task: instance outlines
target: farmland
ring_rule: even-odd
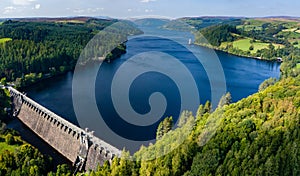
[[[223,42],[220,47],[221,48],[225,48],[229,46],[230,45],[234,47],[235,48],[239,49],[243,51],[250,51],[252,54],[257,53],[258,50],[267,49],[269,48],[270,43],[263,42],[254,40],[250,38],[244,38],[246,39],[241,39],[231,42]],[[278,49],[284,47],[284,45],[272,43],[273,47],[274,45],[275,49]],[[252,49],[249,48],[253,47],[252,48]]]
[[[211,26],[200,30],[200,32],[209,42],[213,48],[237,55],[251,57],[260,57],[267,60],[276,60],[284,52],[283,48],[289,47],[300,48],[300,20],[295,18],[290,19],[288,18],[252,18],[248,19],[243,19],[237,24],[236,22]],[[198,36],[198,40],[196,39],[195,43],[201,45],[201,37]]]

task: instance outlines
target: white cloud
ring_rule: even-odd
[[[15,5],[29,5],[33,2],[37,0],[12,0],[12,3]]]
[[[40,4],[36,4],[35,7],[35,9],[40,9],[41,5]]]
[[[97,11],[103,11],[104,10],[103,6],[102,8],[96,8]]]
[[[127,9],[128,12],[132,12],[132,9]]]
[[[145,9],[146,14],[147,13],[152,12],[154,11],[151,9]]]
[[[16,8],[12,6],[7,6],[9,7],[5,7],[3,13],[4,14],[8,14],[14,11],[15,9],[16,11]]]
[[[79,14],[92,14],[96,13],[100,11],[102,11],[105,9],[103,8],[90,8],[84,9],[76,8],[78,9],[74,9],[73,12]],[[69,9],[70,11],[70,8]]]
[[[140,2],[144,3],[155,2],[157,0],[141,0]]]
[[[72,11],[75,13],[81,14],[85,12],[85,10],[83,9],[76,9]]]
[[[3,9],[8,10],[15,10],[16,8],[12,6],[8,6],[10,7],[6,7]]]

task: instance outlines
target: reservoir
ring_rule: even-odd
[[[162,117],[158,117],[160,120],[150,125],[140,126],[131,124],[119,117],[119,115],[114,106],[111,89],[114,76],[123,65],[136,55],[142,54],[143,58],[149,58],[154,57],[152,52],[159,52],[177,59],[191,74],[197,86],[199,95],[199,103],[204,104],[207,100],[211,101],[213,91],[219,94],[230,92],[234,103],[258,91],[259,85],[266,79],[272,77],[279,78],[280,74],[280,63],[252,59],[235,56],[219,51],[215,51],[215,57],[211,58],[211,49],[189,44],[191,38],[193,40],[193,35],[189,33],[185,32],[166,30],[156,26],[138,26],[145,34],[139,36],[131,37],[126,44],[128,52],[119,58],[109,63],[103,62],[100,68],[91,65],[81,73],[85,74],[91,70],[98,69],[98,74],[96,78],[95,86],[95,97],[98,109],[102,117],[105,122],[113,132],[127,139],[138,141],[147,141],[155,138],[157,125],[165,117],[172,116],[176,122],[181,112],[181,92],[176,81],[161,72],[154,72],[152,67],[156,65],[165,69],[171,72],[179,69],[167,60],[161,63],[157,60],[151,64],[143,64],[139,63],[127,64],[127,69],[123,72],[130,74],[139,67],[151,71],[138,75],[130,84],[128,96],[132,109],[139,114],[147,114],[151,109],[149,102],[149,97],[155,92],[159,92],[165,97],[166,103],[166,107]],[[72,91],[73,72],[69,73],[41,82],[31,87],[26,92],[28,96],[50,110],[76,125],[81,126],[75,114],[73,106]],[[225,80],[225,91],[211,85],[211,74],[215,72],[221,72]],[[121,144],[116,143],[100,132],[96,131],[96,135],[119,148],[124,148]],[[217,57],[220,67],[215,67],[214,62]],[[215,83],[219,79],[218,75],[214,75]],[[119,87],[120,91],[127,88]],[[86,118],[91,118],[88,113]],[[192,108],[187,110],[196,110]],[[212,106],[216,107],[216,103]]]

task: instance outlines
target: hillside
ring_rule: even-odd
[[[237,55],[251,57],[268,60],[276,60],[280,57],[284,57],[288,51],[295,48],[299,48],[300,37],[299,28],[300,24],[299,19],[295,18],[259,18],[257,19],[241,19],[240,24],[233,22],[225,24],[221,24],[210,26],[204,29],[200,29],[199,34],[196,35],[196,39],[195,43],[201,45],[207,46],[204,41],[202,35],[206,38],[213,48]],[[231,30],[224,33],[224,28],[229,28],[230,25]]]
[[[41,79],[73,70],[81,53],[81,52],[86,45],[98,32],[111,25],[117,22],[117,20],[107,20],[84,17],[80,17],[76,18],[35,18],[29,19],[7,20],[0,25],[0,79],[4,78],[8,81],[13,82],[14,80],[18,88],[29,85]],[[115,36],[115,38],[111,38],[110,42],[106,44],[107,49],[111,46],[120,45],[116,48],[110,53],[106,53],[106,59],[111,60],[116,58],[126,52],[126,45],[117,43],[120,37],[121,36]],[[128,23],[124,21],[122,30],[124,33],[123,39],[129,35],[138,34],[142,32]],[[96,53],[102,51],[104,46],[101,48],[95,46]],[[103,54],[98,57],[104,57],[104,52]]]
[[[122,159],[115,159],[111,166],[107,165],[100,167],[97,172],[92,172],[92,175],[202,175],[300,175],[300,130],[299,126],[300,118],[300,76],[294,78],[287,78],[282,80],[262,91],[231,105],[226,105],[210,113],[209,105],[200,106],[197,114],[195,118],[196,124],[192,132],[182,145],[168,154],[159,158],[149,161],[142,161],[143,158],[159,156],[159,152],[174,146],[176,139],[182,136],[184,127],[171,131],[164,136],[155,144],[148,147],[143,147],[134,155],[138,161],[130,161],[128,153],[124,152]],[[190,113],[184,113],[190,123],[193,118]],[[212,138],[208,140],[210,135]]]
[[[174,176],[185,175],[275,175],[300,175],[300,55],[300,49],[293,42],[298,41],[296,27],[299,22],[290,20],[286,21],[270,19],[243,19],[238,23],[223,23],[199,29],[216,48],[235,54],[244,54],[254,56],[258,54],[270,54],[264,59],[270,59],[282,56],[283,60],[281,67],[282,75],[279,81],[269,80],[262,84],[259,92],[235,103],[231,104],[229,93],[221,102],[220,106],[213,111],[209,102],[204,105],[200,105],[196,115],[189,112],[183,112],[181,126],[175,130],[171,130],[172,118],[168,118],[160,124],[157,133],[157,142],[148,146],[144,146],[131,157],[129,153],[124,150],[122,157],[114,159],[111,165],[106,163],[95,171],[77,174],[96,175],[116,175],[120,176],[127,175],[170,175]],[[10,57],[0,63],[0,67],[5,78],[12,80],[23,73],[29,73],[30,69],[42,68],[35,65],[43,65],[49,61],[56,61],[64,65],[63,60],[68,64],[73,64],[77,50],[72,50],[75,45],[68,43],[76,41],[79,49],[89,37],[91,33],[84,33],[88,23],[81,24],[77,23],[68,24],[37,22],[13,22],[9,21],[7,25],[17,25],[22,29],[26,28],[33,29],[32,25],[40,24],[42,31],[29,30],[29,33],[39,35],[45,31],[49,33],[35,39],[34,35],[15,34],[5,35],[1,34],[4,30],[0,24],[0,37],[12,39],[2,43],[0,51]],[[21,175],[46,175],[49,171],[53,175],[50,168],[51,162],[31,146],[22,142],[16,134],[9,135],[7,131],[0,130],[0,175]],[[35,54],[35,44],[45,47],[52,46],[58,51],[57,47],[64,46],[67,50],[62,54],[67,54],[69,60],[65,61],[60,54],[46,58],[44,63],[39,54],[47,54],[46,49]],[[57,31],[57,25],[62,26],[62,31],[67,32],[71,29],[76,29],[76,35],[67,35],[66,42],[61,45],[54,45],[50,39],[56,37],[48,34]],[[5,93],[0,93],[1,118],[5,117],[4,108],[8,106],[9,99]],[[59,166],[56,175],[72,175],[66,166]],[[21,50],[23,45],[29,54],[23,57]],[[55,26],[49,31],[43,29],[44,25]],[[171,153],[161,156],[161,151],[166,151],[171,149]],[[252,50],[247,50],[249,43],[254,46]],[[25,60],[32,55],[36,58],[32,60]],[[183,143],[179,144],[177,139],[184,139]],[[33,75],[28,74],[24,79],[29,79]],[[13,59],[14,54],[21,60]],[[59,69],[61,65],[53,66]],[[74,36],[79,37],[75,41]],[[271,32],[263,35],[267,31]],[[78,36],[81,31],[82,36]],[[14,53],[9,55],[9,51]],[[52,62],[48,64],[57,64]]]

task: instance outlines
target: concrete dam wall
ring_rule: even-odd
[[[14,112],[14,116],[18,118],[28,127],[41,138],[45,141],[60,153],[73,163],[77,170],[92,170],[96,169],[98,165],[103,165],[104,162],[107,161],[111,162],[114,157],[120,157],[121,151],[93,135],[69,122],[52,112],[47,109],[13,88],[8,87],[12,99]]]

